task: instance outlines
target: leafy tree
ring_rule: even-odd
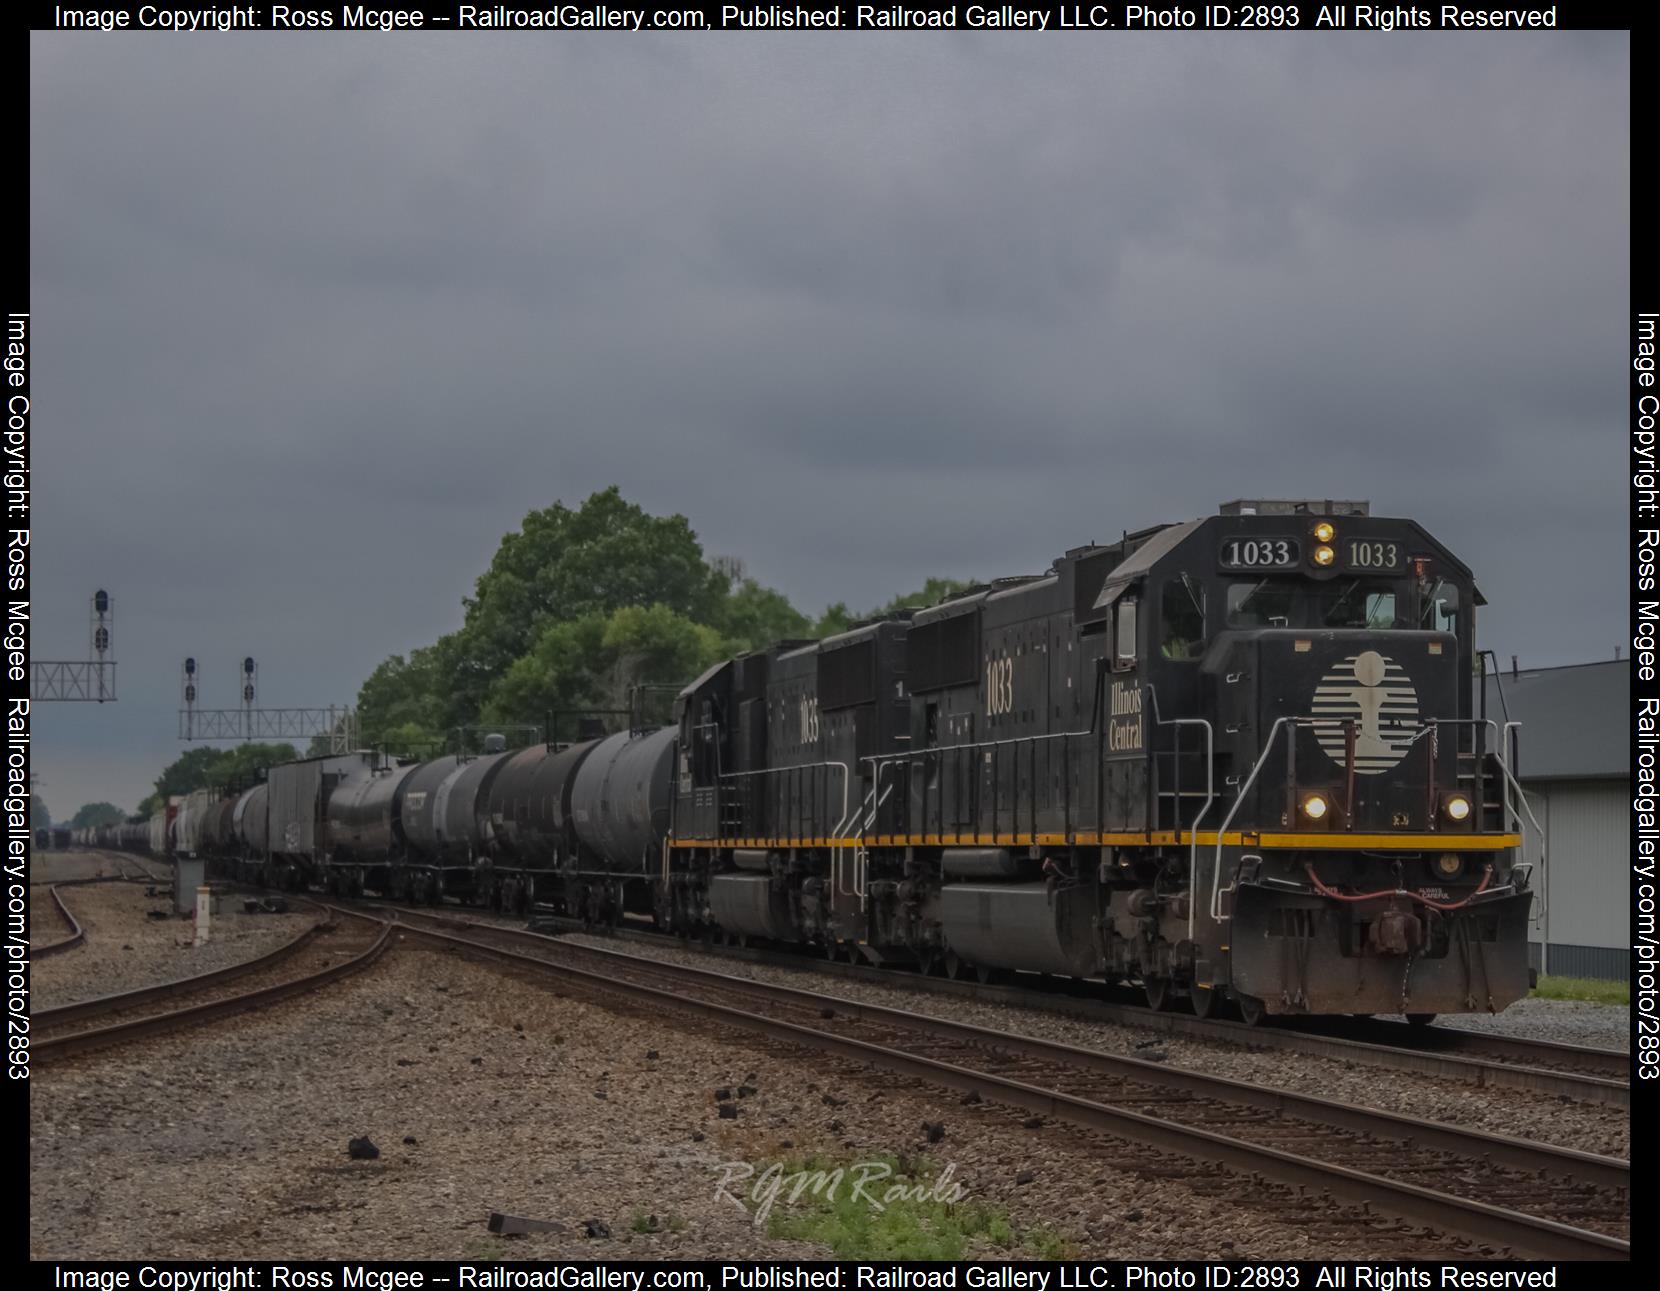
[[[259,772],[276,763],[295,760],[299,755],[296,749],[289,743],[247,743],[225,751],[202,745],[193,748],[167,766],[155,782],[155,790],[139,804],[138,815],[152,815],[170,796],[187,794],[197,789],[250,783],[257,778]]]
[[[971,582],[939,577],[930,577],[919,591],[895,597],[881,607],[863,614],[854,614],[844,602],[837,602],[828,607],[814,626],[812,635],[819,638],[831,636],[847,630],[856,622],[879,617],[904,609],[926,608],[950,598],[973,586]]]
[[[777,591],[760,585],[752,578],[739,575],[720,606],[715,622],[738,651],[760,649],[781,640],[806,638],[814,635],[812,623],[791,605],[787,598]]]
[[[393,655],[378,666],[360,688],[357,704],[358,725],[364,742],[373,745],[389,740],[392,732],[413,728],[427,736],[434,736],[443,727],[444,719],[441,702],[440,658],[436,647],[423,647],[412,651],[407,659],[401,655]]]
[[[51,827],[52,819],[43,798],[36,794],[31,793],[30,797],[29,818],[33,829],[46,829]]]
[[[849,629],[860,616],[855,615],[844,602],[837,602],[827,607],[814,625],[811,634],[815,639],[836,635]]]
[[[705,561],[700,544],[684,516],[655,517],[625,500],[615,486],[593,494],[574,511],[559,503],[527,515],[520,529],[507,535],[465,606],[464,626],[440,660],[453,668],[451,680],[463,694],[480,693],[511,664],[528,653],[546,625],[630,607],[661,605],[696,622],[710,622],[726,589],[726,580]]]
[[[71,828],[96,827],[122,823],[125,819],[125,813],[119,808],[108,802],[102,801],[83,805],[75,814],[71,822]]]
[[[940,577],[929,577],[921,590],[909,594],[895,597],[875,613],[884,614],[908,608],[924,608],[941,602],[957,595],[974,585],[971,581]]]
[[[625,607],[608,615],[590,614],[575,622],[550,624],[529,653],[511,665],[489,693],[483,712],[486,722],[531,721],[552,710],[628,709],[634,686],[676,686],[690,680],[710,664],[730,652],[730,644],[716,629],[694,622],[665,606]]]

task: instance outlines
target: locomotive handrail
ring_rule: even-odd
[[[1229,826],[1240,808],[1272,750],[1279,731],[1287,722],[1297,722],[1297,718],[1282,716],[1275,720],[1258,758],[1249,775],[1237,792],[1233,802],[1218,831],[1213,867],[1213,878],[1209,909],[1211,919],[1217,923],[1225,921],[1219,910],[1221,882],[1223,839]],[[1190,918],[1192,904],[1190,899]]]
[[[1205,728],[1206,799],[1190,824],[1190,852],[1189,883],[1196,882],[1197,875],[1199,828],[1215,799],[1214,776],[1214,732],[1211,722],[1204,718],[1187,718],[1165,719],[1159,716],[1156,692],[1153,696],[1154,723],[1158,726],[1177,726],[1196,725]],[[1192,899],[1188,903],[1188,941],[1194,941],[1196,913]],[[1178,801],[1174,823],[1178,841],[1181,829],[1180,806]],[[1179,744],[1176,751],[1179,757]]]
[[[1272,750],[1281,727],[1287,724],[1310,727],[1344,725],[1352,719],[1286,715],[1276,719],[1264,743],[1262,751],[1250,774],[1238,790],[1234,801],[1217,834],[1210,902],[1210,915],[1215,922],[1222,922],[1231,917],[1222,914],[1220,908],[1223,841],[1228,828],[1240,808]],[[1495,758],[1506,781],[1520,790],[1504,756],[1504,738],[1508,737],[1508,727],[1520,723],[1507,723],[1505,737],[1501,738],[1497,723],[1489,718],[1435,719],[1435,725],[1484,725],[1492,728],[1500,744]],[[1541,839],[1541,867],[1544,862],[1543,833],[1523,795],[1522,806]],[[1507,832],[1510,826],[1509,792],[1507,787],[1505,797],[1506,814],[1503,823]],[[1412,738],[1414,743],[1432,730],[1432,724],[1428,723]]]
[[[1506,797],[1508,802],[1509,786],[1514,786],[1517,800],[1533,827],[1540,845],[1539,866],[1542,873],[1547,869],[1546,835],[1535,816],[1523,790],[1502,753],[1498,759],[1507,783]],[[1540,884],[1537,896],[1538,905],[1537,916],[1541,918],[1547,913],[1548,905],[1547,894],[1549,884]],[[1502,739],[1507,748],[1512,728],[1519,730],[1522,725],[1521,721],[1505,721]],[[1530,886],[1532,881],[1532,866],[1526,863],[1524,848],[1522,865],[1527,869]]]
[[[873,764],[872,773],[876,788],[880,787],[881,774],[887,765],[925,760],[931,757],[939,757],[942,762],[947,753],[959,758],[968,751],[1030,745],[1035,759],[1036,744],[1042,741],[1063,740],[1099,734],[1091,728],[1086,730],[1047,733],[1009,738],[1000,740],[974,741],[945,745],[934,745],[927,748],[863,756],[859,761]],[[978,831],[978,812],[974,828]],[[1018,812],[1018,803],[1011,809]],[[994,797],[994,828],[996,804]]]

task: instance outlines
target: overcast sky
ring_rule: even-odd
[[[202,660],[204,704],[234,705],[237,661],[256,655],[267,705],[347,703],[375,663],[447,632],[499,540],[529,510],[615,483],[648,510],[686,513],[710,554],[732,554],[810,613],[837,599],[865,608],[934,576],[1036,572],[1067,546],[1205,512],[1236,495],[1369,497],[1378,512],[1413,515],[1469,562],[1488,598],[1481,643],[1534,665],[1610,657],[1624,637],[1624,402],[1629,223],[1629,42],[1623,34],[1399,34],[1185,35],[162,35],[35,34],[31,134],[36,658],[83,657],[93,588],[115,595],[119,703],[39,708],[34,751],[43,797],[58,817],[97,797],[130,809],[175,755],[179,661]]]

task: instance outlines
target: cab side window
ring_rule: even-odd
[[[1421,616],[1420,627],[1427,630],[1459,634],[1459,590],[1456,585],[1437,580],[1433,585],[1423,591],[1421,598]]]
[[[1133,597],[1124,597],[1117,602],[1116,615],[1114,667],[1119,670],[1134,668],[1137,658],[1137,600]]]
[[[1189,577],[1183,576],[1165,582],[1160,601],[1160,653],[1163,658],[1178,661],[1197,661],[1203,653],[1204,631],[1204,587]]]

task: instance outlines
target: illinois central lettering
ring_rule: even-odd
[[[1107,732],[1108,750],[1113,751],[1132,751],[1144,748],[1144,732],[1140,684],[1114,681],[1109,691],[1109,720]]]

